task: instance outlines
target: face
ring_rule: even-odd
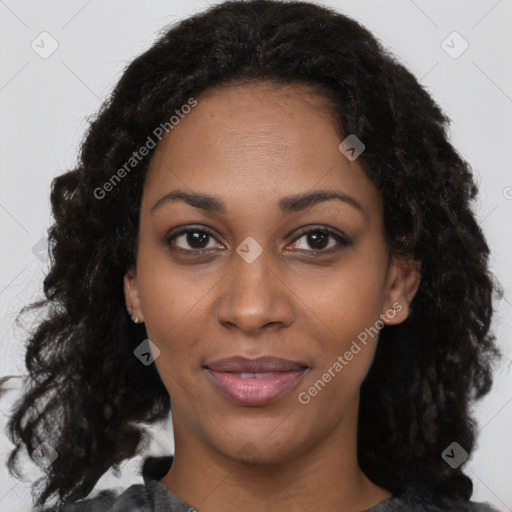
[[[160,352],[154,363],[170,395],[176,445],[188,442],[232,459],[242,459],[248,446],[257,446],[257,457],[266,462],[282,461],[355,427],[359,389],[371,365],[381,325],[403,322],[419,282],[419,271],[411,262],[391,258],[383,237],[382,198],[357,161],[349,161],[339,149],[342,139],[326,110],[324,101],[304,86],[261,83],[210,89],[197,98],[198,104],[161,140],[151,160],[141,202],[137,265],[124,276],[126,303],[145,324],[148,336]]]

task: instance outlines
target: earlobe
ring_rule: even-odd
[[[123,286],[126,308],[134,323],[144,322],[144,320],[141,308],[141,303],[139,294],[138,283],[135,267],[131,267],[126,273],[123,280]]]
[[[386,304],[387,309],[382,320],[387,325],[393,325],[401,323],[406,320],[410,313],[410,305],[419,288],[421,280],[421,262],[414,260],[402,258],[393,262],[389,273],[390,279]],[[386,314],[391,310],[392,314]]]

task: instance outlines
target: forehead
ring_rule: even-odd
[[[326,99],[320,96],[310,86],[257,83],[210,88],[196,98],[197,106],[166,134],[158,145],[152,158],[146,180],[145,193],[152,200],[158,200],[157,195],[173,188],[187,189],[196,192],[204,192],[221,197],[228,204],[242,198],[246,201],[253,199],[265,204],[272,199],[317,188],[332,188],[358,197],[361,202],[379,206],[380,195],[363,171],[358,161],[349,161],[338,149],[342,139]]]

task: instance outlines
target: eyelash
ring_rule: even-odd
[[[310,253],[326,255],[327,254],[331,254],[345,247],[349,247],[352,245],[352,241],[345,236],[331,229],[323,227],[309,227],[300,231],[291,243],[291,244],[295,243],[303,237],[311,233],[323,233],[333,238],[339,245],[326,249],[313,249],[307,250],[301,249],[298,251],[304,251]],[[186,249],[173,247],[174,240],[189,233],[203,233],[216,240],[215,235],[208,229],[203,227],[199,228],[190,227],[179,232],[166,237],[165,242],[170,249],[188,253],[194,253],[198,255],[201,255],[212,250],[213,249]]]

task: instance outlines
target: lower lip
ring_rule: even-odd
[[[299,381],[306,370],[295,371],[275,372],[271,376],[260,378],[243,378],[234,373],[214,371],[206,367],[207,372],[212,382],[227,398],[240,405],[251,406],[264,405],[275,400],[293,388]]]

